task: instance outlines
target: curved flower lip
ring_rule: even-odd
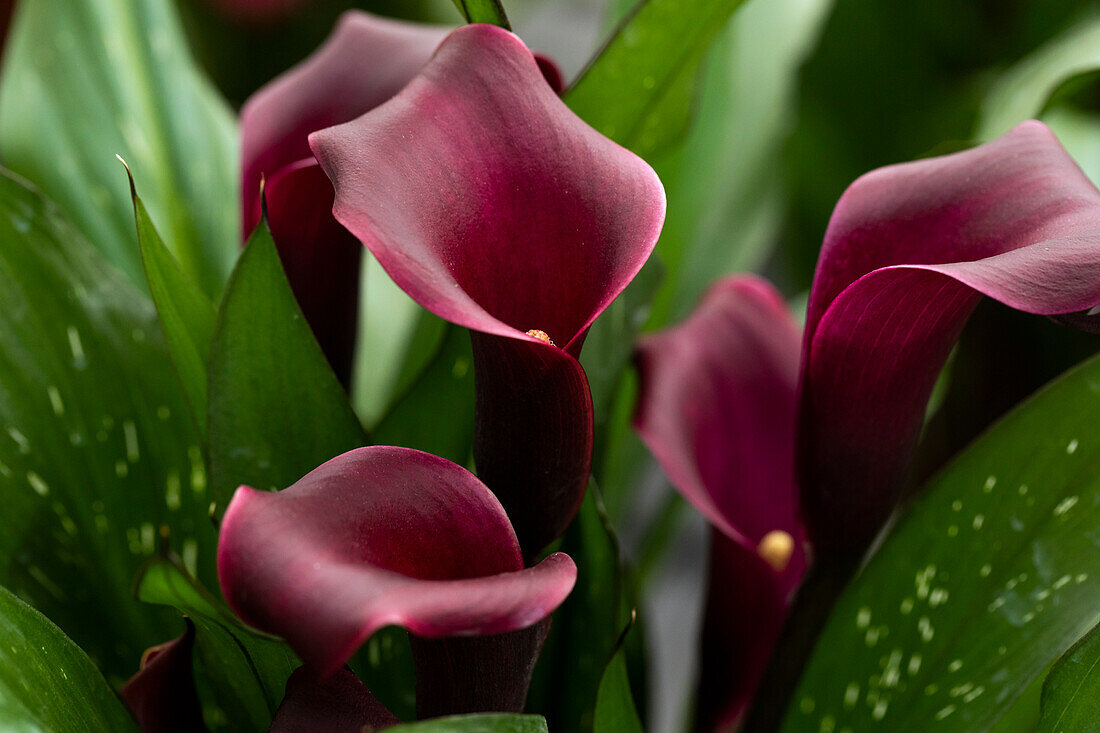
[[[516,537],[498,500],[470,472],[443,459],[405,448],[367,447],[334,458],[282,492],[272,493],[239,487],[222,522],[218,553],[219,577],[229,605],[247,623],[283,637],[310,667],[324,677],[338,669],[370,635],[383,626],[398,625],[419,636],[434,637],[493,634],[529,627],[547,616],[572,591],[577,569],[569,557],[557,552],[533,568],[524,569]]]
[[[195,639],[195,628],[191,620],[185,617],[186,628],[184,634],[177,638],[146,650],[141,661],[140,670],[120,689],[120,695],[142,731],[171,730],[205,731],[201,706],[195,686],[192,669],[192,655]]]
[[[753,552],[767,532],[780,529],[798,540],[801,536],[793,469],[797,382],[801,332],[779,294],[765,280],[752,276],[731,276],[713,285],[691,316],[683,324],[639,340],[635,360],[639,370],[640,391],[633,427],[661,465],[673,484],[725,535]],[[797,566],[804,566],[801,549],[796,547]]]
[[[546,345],[527,331],[540,330],[575,357],[588,327],[638,272],[653,249],[664,218],[664,189],[646,162],[596,132],[574,115],[545,83],[534,56],[515,35],[497,27],[473,24],[452,32],[418,75],[393,99],[351,122],[311,134],[310,146],[336,188],[335,217],[370,249],[395,282],[420,304],[446,320],[485,333]]]
[[[805,518],[815,547],[847,553],[861,553],[893,508],[923,421],[924,409],[934,381],[967,318],[983,294],[1022,311],[1045,315],[1077,314],[1100,304],[1100,194],[1042,123],[1027,121],[997,140],[962,153],[884,168],[859,178],[842,197],[829,224],[810,299],[802,362],[798,470]]]

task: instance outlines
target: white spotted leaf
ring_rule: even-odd
[[[988,431],[931,480],[864,569],[843,594],[821,636],[789,708],[782,731],[920,731],[979,731],[989,729],[1038,676],[1094,623],[1100,603],[1100,437],[1095,419],[1100,407],[1100,360],[1098,356],[1057,379]]]
[[[134,574],[156,549],[164,528],[169,542],[206,583],[213,580],[215,532],[205,513],[209,502],[198,438],[190,420],[150,301],[115,270],[49,202],[22,180],[0,169],[0,502],[4,507],[4,531],[0,533],[0,584],[27,600],[53,620],[109,674],[123,679],[136,671],[143,649],[178,635],[180,622],[173,612],[142,605],[132,595]]]

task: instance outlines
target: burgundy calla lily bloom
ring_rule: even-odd
[[[241,112],[241,174],[242,240],[247,238],[261,217],[261,182],[264,178],[271,231],[296,298],[336,374],[346,386],[350,380],[358,314],[359,269],[362,250],[357,240],[332,218],[333,190],[310,151],[307,138],[311,132],[355,118],[392,97],[415,75],[447,33],[445,28],[389,20],[358,11],[344,13],[330,37],[309,59],[265,85],[245,102]]]
[[[516,536],[500,503],[474,475],[447,460],[406,448],[366,447],[335,457],[281,492],[271,493],[240,486],[230,503],[221,526],[218,550],[218,576],[229,605],[245,622],[284,638],[319,678],[335,674],[367,638],[382,626],[399,625],[410,631],[417,671],[417,706],[422,717],[461,712],[520,711],[546,627],[540,623],[563,601],[575,583],[576,567],[566,554],[554,553],[533,568],[525,569]]]
[[[703,513],[713,526],[709,588],[703,635],[701,684],[698,714],[701,730],[730,729],[738,722],[754,692],[787,611],[789,596],[807,567],[794,478],[794,448],[797,381],[801,333],[782,299],[767,282],[751,276],[734,276],[715,284],[689,319],[678,326],[640,340],[636,353],[641,391],[633,424],[676,488]]]
[[[251,233],[261,217],[261,183],[264,179],[270,227],[291,285],[306,318],[339,378],[346,386],[350,378],[358,313],[359,266],[362,250],[357,240],[332,218],[333,190],[308,147],[309,133],[354,119],[393,97],[418,73],[451,28],[397,21],[354,10],[343,13],[330,37],[305,61],[265,85],[247,100],[241,110],[241,173],[242,241]],[[549,58],[538,57],[545,78],[557,92],[562,88],[561,74]]]
[[[202,717],[202,710],[194,682],[192,667],[195,628],[190,619],[185,619],[186,629],[181,637],[148,649],[142,657],[140,669],[121,689],[120,694],[143,733],[194,733],[207,730]]]
[[[267,733],[361,733],[365,731],[378,731],[399,723],[398,719],[377,701],[361,681],[348,669],[340,669],[324,680],[317,679],[304,666],[295,671],[287,681],[285,693]]]
[[[754,690],[793,588],[806,565],[801,516],[816,559],[851,567],[894,508],[921,426],[931,388],[966,320],[983,294],[1026,312],[1052,316],[1091,329],[1096,321],[1086,311],[1100,304],[1100,195],[1043,124],[1029,121],[991,143],[961,153],[879,169],[857,180],[840,199],[827,231],[810,298],[795,398],[796,332],[777,297],[757,281],[734,278],[718,285],[684,325],[642,341],[637,354],[642,387],[635,426],[676,487],[723,533],[714,546],[704,651],[703,720],[709,727],[734,725]],[[768,576],[753,556],[754,545],[761,558],[790,547],[790,566]],[[713,699],[714,673],[735,680]],[[793,684],[794,680],[769,677],[765,684]]]
[[[803,348],[797,467],[805,520],[816,554],[860,555],[896,504],[919,433],[932,386],[965,322],[983,294],[1020,311],[1050,316],[1067,315],[1067,322],[1094,327],[1088,318],[1075,316],[1100,304],[1100,194],[1043,123],[1026,121],[995,141],[961,153],[878,169],[857,180],[840,199],[827,229],[810,296]]]
[[[664,193],[658,178],[646,163],[593,130],[571,112],[545,82],[536,59],[515,35],[494,26],[470,25],[451,33],[421,72],[392,100],[354,121],[310,135],[312,149],[336,188],[335,217],[365,244],[400,287],[429,311],[472,330],[477,397],[474,456],[480,476],[504,503],[528,558],[559,536],[578,509],[587,482],[592,446],[592,408],[587,380],[577,358],[589,326],[637,273],[652,251],[664,217]]]

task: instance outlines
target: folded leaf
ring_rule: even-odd
[[[178,558],[155,558],[143,569],[136,582],[136,596],[146,603],[172,606],[191,620],[196,628],[197,657],[204,676],[212,682],[217,701],[235,731],[266,731],[271,722],[272,716],[280,702],[287,679],[300,662],[286,645],[278,640],[262,635],[240,623],[226,607],[179,566]]]
[[[798,468],[804,518],[816,550],[850,555],[862,552],[893,508],[924,417],[925,406],[936,377],[969,314],[983,294],[1018,310],[1044,315],[1075,314],[1100,304],[1100,194],[1041,123],[1024,123],[996,141],[962,153],[879,169],[854,182],[838,203],[825,238],[809,302],[803,354]],[[1075,317],[1078,323],[1094,328],[1095,319]]]

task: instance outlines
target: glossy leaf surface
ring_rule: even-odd
[[[1052,733],[1088,730],[1100,720],[1100,627],[1096,627],[1070,649],[1054,666],[1043,685],[1041,701],[1041,717],[1035,730]]]
[[[11,731],[36,730],[98,730],[124,733],[138,730],[129,713],[85,653],[46,618],[17,598],[7,589],[0,588],[0,726]]]
[[[990,430],[933,479],[839,601],[821,637],[789,709],[783,731],[797,731],[820,726],[922,731],[934,720],[938,730],[974,731],[990,726],[1042,670],[1090,626],[1100,603],[1100,557],[1094,547],[1100,532],[1100,446],[1093,426],[1100,403],[1100,359],[1093,359],[1054,382]]]
[[[243,483],[262,489],[283,488],[332,457],[365,444],[366,437],[340,385],[306,323],[290,289],[268,228],[262,222],[253,234],[231,278],[218,317],[209,365],[209,457],[214,497],[221,515],[235,489]]]
[[[90,654],[106,673],[124,679],[134,672],[143,650],[178,634],[178,619],[134,601],[130,583],[142,563],[155,549],[158,531],[166,527],[171,541],[201,577],[212,578],[215,533],[207,518],[206,479],[197,440],[150,301],[124,280],[57,210],[24,182],[0,172],[0,493],[5,509],[5,531],[0,534],[0,583],[45,612]]]
[[[387,729],[393,733],[547,733],[548,729],[543,717],[532,715],[494,714],[477,714],[473,715],[447,717],[402,725]]]
[[[194,282],[180,267],[178,262],[165,246],[142,201],[131,178],[130,182],[138,239],[145,274],[169,351],[182,385],[192,417],[201,435],[205,436],[207,416],[207,363],[214,330],[216,312],[210,301]]]
[[[565,100],[575,112],[604,135],[639,153],[651,151],[685,129],[698,66],[705,52],[726,21],[743,0],[700,0],[687,4],[672,0],[645,0],[636,6],[592,63],[566,93]]]
[[[171,606],[190,618],[195,625],[198,664],[213,683],[218,703],[236,730],[266,731],[282,698],[287,679],[301,663],[285,643],[250,629],[240,622],[224,604],[195,582],[178,564],[178,560],[161,558],[153,561],[144,568],[136,584],[136,593],[139,599],[147,603]]]
[[[236,208],[226,205],[236,194],[236,130],[231,111],[194,64],[171,0],[60,0],[22,3],[6,51],[0,91],[0,154],[9,168],[33,181],[66,212],[87,239],[136,284],[144,281],[134,229],[130,192],[119,173],[116,153],[126,159],[140,183],[149,210],[183,268],[209,295],[217,294],[235,258],[238,226]]]

